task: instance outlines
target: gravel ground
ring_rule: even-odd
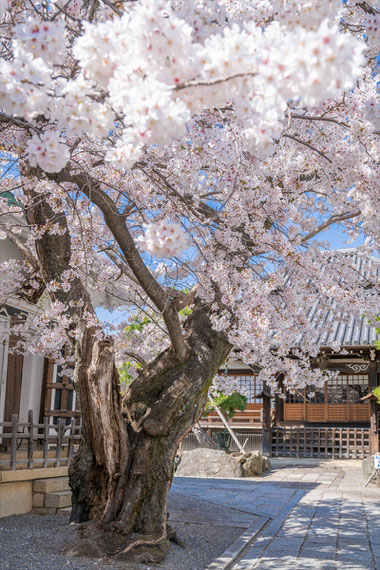
[[[254,518],[238,511],[175,494],[169,497],[170,524],[176,530],[178,535],[192,550],[186,550],[173,543],[164,562],[158,565],[147,565],[139,564],[129,565],[102,560],[79,558],[68,558],[62,553],[65,548],[76,541],[78,527],[68,524],[69,520],[67,515],[41,515],[30,514],[6,517],[0,520],[0,570],[62,570],[66,569],[91,570],[98,568],[112,569],[145,570],[156,568],[163,570],[202,570],[214,559],[224,552],[237,537],[241,535]]]

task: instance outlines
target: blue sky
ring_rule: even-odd
[[[348,237],[337,227],[332,227],[316,237],[321,241],[330,241],[330,249],[343,249],[355,247],[362,245],[364,239],[363,237],[350,244],[345,243]],[[111,323],[117,326],[126,316],[126,311],[121,311],[117,310],[111,311],[101,308],[97,308],[96,312],[98,316],[102,321]]]

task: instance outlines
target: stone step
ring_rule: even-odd
[[[70,514],[72,510],[72,509],[71,505],[70,507],[61,508],[57,509],[56,515],[57,514]]]
[[[58,508],[70,507],[72,503],[72,496],[70,490],[66,490],[64,491],[60,491],[52,493],[47,493],[45,497],[45,507],[51,507]]]
[[[68,477],[58,477],[56,478],[50,478],[35,480],[33,483],[33,491],[40,493],[49,493],[69,490]]]
[[[48,515],[55,514],[57,513],[57,509],[52,507],[34,507],[33,506],[32,513],[42,515]]]

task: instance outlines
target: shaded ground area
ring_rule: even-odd
[[[374,485],[365,489],[360,461],[303,459],[272,459],[273,470],[263,476],[250,479],[227,479],[174,477],[169,501],[169,522],[191,549],[186,550],[174,544],[164,562],[159,565],[120,565],[106,561],[67,558],[62,553],[65,547],[75,541],[77,527],[69,526],[67,517],[62,515],[50,516],[26,515],[0,519],[0,570],[61,570],[68,568],[88,570],[99,568],[145,570],[156,568],[163,570],[205,570],[217,558],[249,527],[257,521],[258,532],[247,541],[244,548],[231,562],[228,570],[353,570],[380,569],[380,489]],[[212,565],[213,570],[225,569],[225,560],[222,565]]]
[[[75,541],[80,527],[68,525],[68,515],[37,515],[27,514],[0,519],[0,570],[61,570],[65,569],[88,570],[97,568],[139,570],[147,570],[149,566],[140,564],[136,565],[115,564],[107,560],[90,560],[82,558],[67,558],[62,551]],[[171,526],[177,531],[179,537],[188,544],[191,550],[186,550],[173,543],[164,562],[158,566],[162,570],[203,570],[211,561],[222,553],[244,530],[252,522],[253,517],[247,513],[177,494],[169,497],[169,517]],[[156,564],[149,567],[156,568]]]

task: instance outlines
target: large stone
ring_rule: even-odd
[[[244,477],[251,477],[260,475],[266,470],[270,469],[271,465],[269,459],[261,454],[259,451],[251,453],[249,457],[244,456],[245,460],[242,465]]]
[[[254,476],[259,475],[263,472],[263,457],[260,452],[256,452],[251,454],[251,456],[245,459],[247,460],[242,464],[243,469],[244,477],[250,477]]]
[[[242,468],[236,457],[226,453],[224,451],[204,448],[199,448],[194,450],[183,453],[181,461],[177,470],[176,475],[181,476],[189,476],[231,478],[238,478],[243,477]]]

